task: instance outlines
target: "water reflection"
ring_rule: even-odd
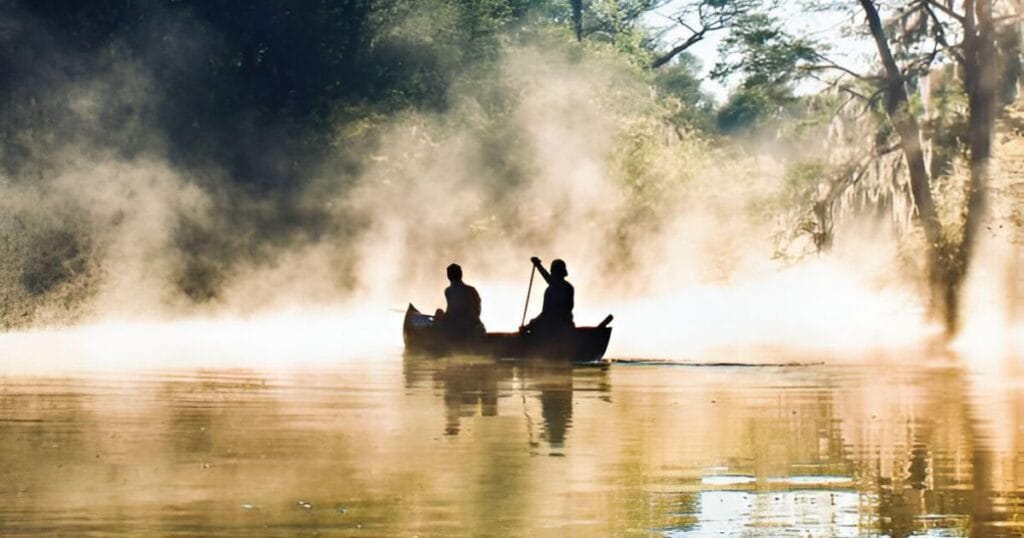
[[[404,372],[407,388],[417,388],[428,377],[442,393],[445,410],[445,435],[458,435],[461,429],[461,419],[474,416],[489,417],[499,416],[499,392],[503,398],[520,398],[530,446],[537,447],[540,443],[535,439],[534,422],[528,400],[536,400],[540,407],[539,437],[553,449],[563,448],[572,420],[574,394],[598,392],[607,395],[610,391],[607,376],[608,365],[576,366],[566,363],[546,361],[496,361],[471,357],[435,358],[408,356],[404,358]],[[574,388],[574,379],[579,379],[582,385]]]
[[[0,382],[0,535],[112,535],[557,536],[589,534],[606,536],[1019,536],[1024,486],[1021,377],[1013,372],[970,372],[954,363],[936,366],[689,367],[641,365],[582,368],[550,363],[495,361],[460,357],[443,359],[388,358],[344,363],[330,369],[181,371],[65,378],[8,376]]]

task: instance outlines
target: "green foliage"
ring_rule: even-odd
[[[819,202],[819,187],[828,172],[828,166],[821,158],[810,158],[786,163],[779,186],[753,202],[752,209],[769,226],[774,259],[790,261],[797,260],[816,252],[827,243],[831,231],[830,224],[820,212],[824,207]]]
[[[777,118],[783,105],[792,101],[792,95],[787,91],[763,91],[757,88],[745,88],[733,93],[725,105],[717,113],[717,127],[725,134],[741,134],[765,125],[769,119]]]
[[[796,161],[788,167],[783,178],[783,186],[781,193],[785,200],[786,205],[798,207],[809,207],[816,201],[818,185],[826,173],[826,163],[819,158],[813,158],[808,160]]]
[[[611,45],[630,62],[639,66],[646,66],[651,60],[652,48],[656,43],[649,29],[643,22],[643,16],[658,4],[657,0],[593,0],[587,4],[584,14],[583,32],[587,40]]]
[[[892,149],[898,137],[881,106],[878,79],[854,76],[819,96],[798,95],[798,84],[821,67],[823,44],[788,31],[771,0],[590,0],[582,5],[582,44],[576,41],[572,2],[565,0],[268,0],[11,0],[0,3],[0,17],[16,21],[0,32],[0,117],[0,169],[12,179],[45,177],[39,162],[59,161],[61,146],[131,157],[153,152],[190,178],[227,177],[237,189],[209,190],[252,197],[219,206],[233,227],[230,238],[208,223],[175,222],[174,246],[180,253],[177,289],[197,303],[215,298],[234,261],[264,255],[256,243],[287,243],[295,237],[358,227],[364,222],[301,196],[329,168],[343,191],[358,180],[447,181],[448,163],[467,179],[451,188],[481,187],[480,207],[497,207],[492,214],[475,214],[469,225],[481,242],[517,232],[517,210],[506,193],[535,179],[539,168],[529,123],[575,121],[573,134],[593,129],[601,157],[589,156],[624,195],[622,212],[613,216],[623,259],[635,238],[654,232],[693,196],[702,209],[731,216],[750,209],[766,228],[784,221],[794,242],[830,233],[832,205],[823,209],[819,188],[848,188],[866,202],[883,208],[907,187]],[[934,76],[936,27],[917,9],[891,18],[890,29],[901,31],[895,51],[912,93],[908,110],[920,119],[933,177],[950,179],[936,188],[944,218],[956,219],[962,204],[957,176],[965,151],[967,104],[956,73]],[[5,280],[23,296],[48,297],[93,273],[79,261],[94,245],[59,223],[27,238],[41,250],[18,244],[20,265],[5,270]],[[720,108],[702,88],[701,62],[693,55],[677,51],[650,26],[653,11],[671,12],[698,42],[706,32],[724,32],[711,76],[733,88]],[[97,92],[98,121],[91,124],[69,111],[67,88],[80,89],[98,79],[109,79]],[[538,71],[546,77],[544,90],[559,94],[542,110],[521,110]],[[779,170],[765,175],[747,150],[767,133]],[[1000,36],[1010,77],[1020,70],[1012,54],[1020,35],[1007,31]],[[546,52],[520,61],[530,64],[510,66],[510,56],[532,47]],[[119,85],[145,80],[135,101]],[[669,51],[673,59],[654,71],[649,66]],[[770,188],[757,182],[768,175],[775,181]],[[432,177],[423,171],[423,163],[437,167]]]
[[[925,79],[924,84],[930,84],[930,96],[927,113],[922,120],[922,134],[926,140],[930,141],[932,150],[929,165],[930,176],[938,181],[952,173],[954,160],[960,157],[966,157],[968,120],[968,107],[967,98],[962,87],[962,82],[951,67],[936,71],[932,77]]]
[[[676,61],[657,70],[653,82],[663,96],[677,100],[678,104],[669,120],[675,125],[707,132],[714,128],[714,102],[712,97],[701,89],[702,81],[699,77],[701,66],[699,59],[688,53],[678,55]]]
[[[783,30],[780,21],[769,15],[761,13],[751,13],[739,20],[733,30],[720,46],[721,61],[713,68],[711,76],[721,80],[740,77],[737,88],[719,112],[718,119],[719,128],[725,133],[738,133],[761,127],[774,120],[779,119],[786,107],[794,103],[793,85],[803,73],[802,68],[818,56],[818,45],[804,38],[795,37]]]
[[[737,73],[744,74],[742,85],[751,87],[764,85],[771,86],[792,83],[799,73],[798,68],[802,62],[813,60],[817,55],[816,45],[806,39],[793,36],[782,29],[780,21],[773,17],[762,13],[752,13],[737,22],[733,30],[722,42],[719,51],[723,58],[713,69],[712,76],[716,78],[724,78]]]

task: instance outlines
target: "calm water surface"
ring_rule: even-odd
[[[617,364],[602,368],[457,358],[434,360],[392,357],[346,361],[326,369],[237,370],[221,369],[54,377],[0,376],[0,535],[319,536],[1014,536],[1024,535],[1023,377],[1004,368],[979,375],[955,360],[912,367],[895,362],[869,366],[818,364],[750,367]]]

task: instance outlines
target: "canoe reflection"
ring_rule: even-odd
[[[478,410],[481,416],[498,416],[498,382],[500,374],[496,365],[484,363],[475,364],[453,364],[434,373],[434,380],[443,386],[443,399],[445,404],[446,416],[445,435],[457,435],[460,431],[460,420],[462,416],[473,416]]]
[[[760,368],[614,364],[606,370],[527,362],[501,362],[463,357],[438,360],[402,360],[396,356],[340,363],[335,369],[216,370],[73,377],[0,377],[0,536],[649,536],[686,537],[867,536],[1023,536],[1024,506],[1024,377],[1001,371],[984,378],[956,366],[834,365]]]
[[[531,360],[517,361],[499,361],[482,357],[464,357],[428,358],[407,355],[404,366],[407,388],[429,381],[441,394],[446,415],[444,435],[457,436],[461,432],[463,419],[474,417],[495,417],[499,415],[499,399],[508,399],[511,410],[525,415],[530,442],[534,446],[539,444],[537,437],[553,448],[564,447],[572,422],[574,390],[598,391],[606,395],[610,391],[606,366],[576,366],[558,361]],[[540,406],[539,432],[534,432],[536,418],[531,410],[537,402]]]

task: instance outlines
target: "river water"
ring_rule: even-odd
[[[954,357],[931,360],[817,361],[759,366],[620,363],[596,367],[459,358],[432,360],[393,356],[346,360],[330,366],[246,369],[182,369],[65,375],[37,373],[0,376],[0,534],[90,536],[900,536],[1018,536],[1024,533],[1024,436],[1024,377],[1002,365],[976,372]]]

